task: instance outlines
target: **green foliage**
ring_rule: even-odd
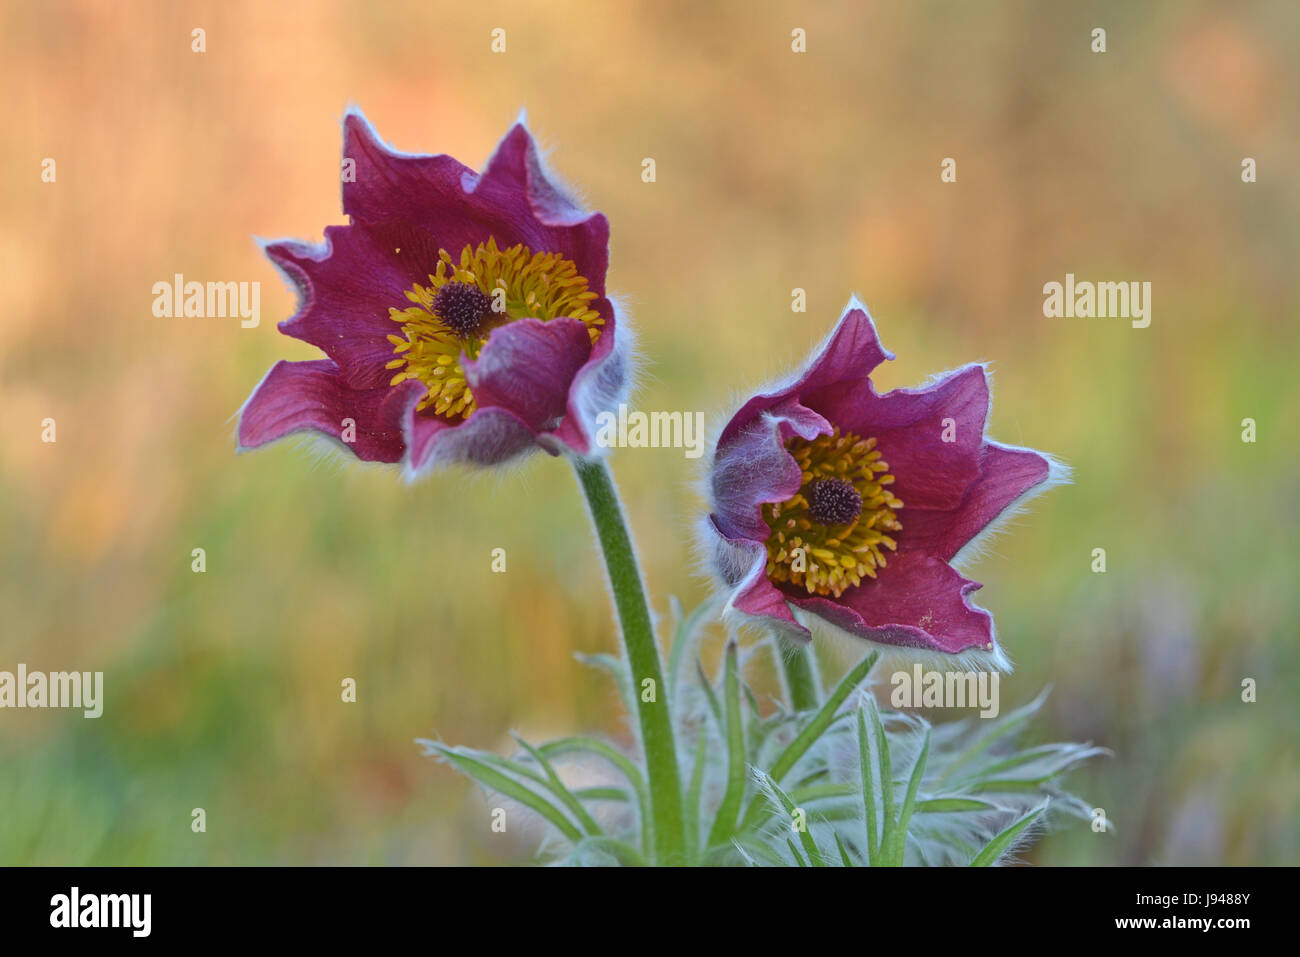
[[[1014,741],[1042,706],[1046,694],[994,722],[959,721],[936,726],[915,715],[882,711],[864,687],[878,656],[872,653],[850,670],[818,706],[797,712],[779,703],[765,715],[743,677],[746,652],[732,639],[724,649],[719,680],[710,680],[695,654],[707,607],[684,617],[674,601],[675,626],[667,679],[681,766],[689,776],[684,797],[688,864],[772,866],[899,866],[910,864],[986,866],[1004,862],[1055,818],[1088,818],[1089,805],[1059,789],[1061,776],[1104,750],[1081,744],[1049,744],[1017,749]],[[518,738],[522,751],[512,758],[422,740],[429,753],[545,821],[553,840],[544,845],[544,858],[562,864],[642,866],[653,861],[647,776],[639,759],[593,737],[571,737],[534,746]],[[625,663],[610,656],[588,656],[587,662],[613,676],[621,689],[633,686]],[[581,788],[565,785],[564,768],[590,779],[598,766],[614,775],[609,781]],[[695,681],[678,680],[690,658],[695,658]]]

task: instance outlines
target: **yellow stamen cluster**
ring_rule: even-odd
[[[790,582],[814,594],[840,596],[846,589],[859,585],[864,577],[876,578],[876,569],[887,565],[882,549],[896,550],[896,541],[886,532],[898,532],[902,528],[894,511],[904,504],[887,489],[894,481],[873,439],[835,430],[831,435],[820,436],[810,441],[796,437],[786,446],[802,470],[801,489],[788,501],[763,506],[763,516],[771,531],[767,542],[769,579],[778,582]],[[810,514],[809,490],[813,482],[836,478],[851,484],[862,498],[862,512],[848,524],[828,527],[815,521]]]
[[[573,262],[555,253],[535,253],[522,244],[500,250],[494,237],[476,247],[465,246],[457,263],[446,250],[440,250],[436,271],[429,276],[430,286],[415,285],[405,296],[415,305],[405,309],[390,308],[390,319],[402,324],[401,335],[388,335],[398,357],[387,363],[387,368],[398,370],[390,385],[417,378],[428,390],[417,407],[450,417],[468,417],[476,407],[461,365],[462,356],[476,358],[492,329],[516,319],[532,317],[543,321],[566,316],[583,321],[593,343],[598,339],[605,319],[589,305],[597,297]],[[434,313],[434,299],[440,289],[451,281],[475,285],[492,300],[491,315],[475,333],[460,337]]]

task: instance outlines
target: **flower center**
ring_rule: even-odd
[[[833,478],[816,480],[809,485],[807,496],[809,504],[808,511],[809,516],[814,522],[824,526],[846,525],[856,519],[862,512],[862,497],[850,482],[840,479]]]
[[[888,533],[902,530],[894,510],[903,508],[903,503],[887,489],[894,481],[873,439],[836,431],[810,440],[795,437],[786,446],[802,470],[801,488],[787,501],[763,506],[763,516],[769,528],[767,575],[774,582],[790,582],[814,594],[839,596],[847,589],[876,576],[876,569],[887,565],[883,549],[896,550],[896,541]]]
[[[467,337],[479,332],[492,311],[492,299],[475,285],[457,281],[453,281],[442,286],[433,297],[432,312],[446,326],[458,336]]]
[[[462,357],[476,358],[494,328],[514,320],[529,317],[545,321],[567,315],[586,324],[592,343],[599,339],[605,319],[589,305],[598,297],[573,262],[555,253],[534,253],[522,243],[501,251],[493,237],[475,247],[465,246],[457,263],[446,249],[439,249],[439,261],[427,287],[417,284],[404,294],[414,305],[405,309],[389,308],[390,319],[401,324],[401,335],[388,335],[397,355],[386,367],[397,371],[389,383],[394,386],[410,378],[420,381],[428,390],[416,408],[451,417],[468,417],[476,407],[461,364]]]

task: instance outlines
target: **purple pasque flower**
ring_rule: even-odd
[[[337,441],[362,460],[402,464],[409,479],[449,462],[494,465],[540,447],[553,454],[595,455],[595,417],[622,400],[628,383],[627,331],[619,328],[605,288],[609,230],[604,214],[584,212],[549,176],[532,137],[522,121],[511,128],[480,175],[449,156],[400,154],[383,143],[359,111],[344,117],[343,208],[351,223],[326,227],[322,245],[277,240],[264,251],[300,292],[299,311],[278,328],[321,349],[328,358],[275,364],[239,413],[238,440],[242,451],[297,433],[315,433]]]
[[[712,507],[705,530],[713,568],[729,591],[729,609],[761,620],[789,638],[808,639],[811,632],[800,622],[810,615],[857,638],[1007,667],[989,612],[972,605],[968,596],[981,585],[963,577],[950,564],[962,549],[1017,503],[1063,477],[1064,468],[1039,452],[1000,445],[984,437],[990,397],[985,366],[973,363],[919,388],[877,394],[869,376],[880,362],[894,357],[883,348],[865,305],[852,300],[827,341],[797,377],[747,401],[728,422],[717,443],[708,481]]]

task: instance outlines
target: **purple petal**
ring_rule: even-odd
[[[406,437],[409,448],[408,475],[414,477],[434,468],[450,464],[498,465],[536,448],[547,430],[554,429],[564,415],[575,373],[582,367],[592,349],[586,326],[579,320],[563,317],[551,320],[520,319],[493,330],[478,359],[463,361],[466,378],[474,393],[476,410],[466,421],[455,423],[417,413],[412,416]]]
[[[734,588],[729,605],[743,614],[764,619],[768,626],[784,636],[803,641],[810,640],[812,634],[795,620],[785,596],[766,577],[767,549],[749,540],[722,537],[715,520],[709,526],[719,534],[720,551],[715,557],[720,577]]]
[[[627,332],[616,334],[617,321],[615,309],[607,299],[592,300],[591,307],[606,317],[600,336],[591,346],[589,358],[571,381],[563,420],[554,431],[541,437],[542,445],[557,455],[566,447],[581,457],[592,454],[597,417],[602,412],[615,409],[625,400],[629,386]]]
[[[356,160],[356,182],[344,182],[343,206],[355,223],[367,225],[386,242],[412,241],[411,226],[426,232],[431,242],[457,256],[466,245],[474,246],[493,235],[502,248],[522,242],[535,251],[557,252],[574,261],[594,292],[603,297],[608,266],[609,223],[601,213],[584,214],[547,175],[531,136],[523,124],[516,124],[503,139],[482,177],[450,157],[402,154],[387,147],[360,113],[352,112],[345,117],[344,158]],[[431,270],[436,258],[427,265],[426,272]]]
[[[954,510],[906,509],[903,533],[898,536],[900,551],[916,550],[928,552],[948,561],[1022,495],[1047,480],[1051,466],[1046,458],[1032,450],[1011,448],[985,441],[979,460],[979,476],[967,491],[962,503]]]
[[[869,382],[844,389],[825,390],[805,396],[802,400],[843,430],[876,438],[883,458],[896,480],[893,491],[905,503],[901,518],[905,535],[911,509],[951,509],[957,506],[979,474],[979,460],[990,395],[983,366],[972,364],[920,389],[900,389],[878,396]],[[946,431],[955,441],[944,441]]]
[[[566,411],[570,384],[593,350],[586,325],[577,319],[562,317],[548,321],[520,319],[493,330],[477,361],[465,359],[462,364],[479,410],[498,406],[511,412],[535,433],[553,430]]]
[[[737,433],[748,426],[758,415],[793,398],[803,401],[803,396],[828,389],[827,395],[834,395],[834,388],[849,388],[865,385],[869,390],[869,375],[882,361],[894,358],[881,344],[870,316],[864,307],[851,304],[841,317],[827,341],[797,380],[773,393],[756,396],[743,405],[723,431],[718,443],[720,449],[732,441]]]
[[[354,389],[348,387],[334,362],[326,359],[301,362],[280,361],[274,365],[241,409],[237,438],[241,450],[259,447],[293,433],[313,431],[343,442],[346,418],[355,422],[355,440],[344,444],[359,458],[366,461],[398,462],[404,453],[403,424],[424,392],[418,383],[407,382],[396,388]]]
[[[389,318],[389,307],[404,308],[410,304],[404,293],[417,282],[427,282],[427,262],[437,262],[437,247],[389,246],[368,230],[334,225],[325,229],[325,243],[319,247],[285,240],[265,246],[266,254],[300,290],[300,304],[296,315],[278,324],[281,332],[317,346],[338,364],[349,386],[362,389],[388,385],[393,373],[384,366],[393,356],[393,347],[385,337],[400,332],[400,326]]]
[[[830,426],[825,419],[791,399],[762,413],[718,449],[712,472],[712,488],[714,504],[714,522],[725,537],[765,542],[772,532],[760,514],[762,504],[786,501],[797,492],[801,484],[801,469],[785,446],[796,435],[808,439],[830,432]]]
[[[966,579],[939,558],[917,552],[903,552],[890,557],[887,567],[879,570],[877,579],[847,590],[839,599],[819,596],[796,597],[792,590],[785,592],[796,606],[814,613],[837,627],[868,640],[904,647],[917,647],[954,655],[969,650],[991,650],[993,639],[991,614],[970,604],[967,596],[981,585]]]
[[[354,221],[374,223],[415,218],[421,214],[436,215],[437,210],[446,204],[462,202],[465,191],[472,186],[478,175],[474,171],[448,155],[425,155],[403,154],[387,146],[360,111],[350,111],[344,118],[343,158],[354,163],[354,177],[343,177],[343,209]]]
[[[443,419],[416,413],[408,417],[405,436],[409,452],[406,464],[406,474],[409,479],[414,479],[436,468],[457,464],[491,466],[502,464],[537,447],[536,433],[514,413],[504,408],[477,409],[466,421],[454,424]]]
[[[536,221],[546,227],[545,238],[529,245],[535,250],[560,251],[577,265],[579,273],[588,279],[590,288],[602,297],[606,294],[605,279],[608,267],[609,225],[603,213],[588,214],[552,179],[545,167],[532,136],[522,123],[517,123],[503,138],[474,191],[477,199],[503,209],[510,209],[520,195],[526,197],[529,212]]]

